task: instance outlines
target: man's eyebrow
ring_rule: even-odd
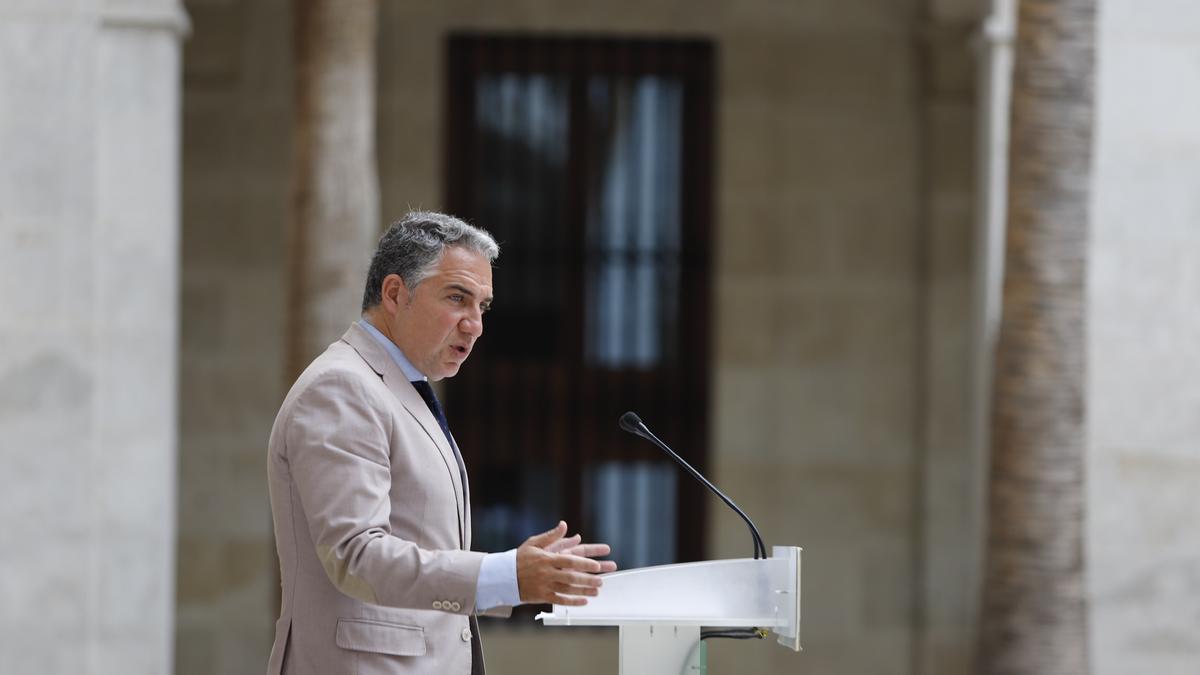
[[[462,285],[455,283],[448,284],[448,290],[455,290],[469,297],[474,298],[477,294],[470,289]],[[483,299],[483,304],[490,305],[494,299],[490,296]]]

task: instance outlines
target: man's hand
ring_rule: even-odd
[[[572,606],[581,606],[587,603],[587,596],[596,596],[603,581],[595,574],[616,571],[616,564],[611,561],[595,561],[593,557],[608,555],[611,548],[606,544],[582,544],[580,535],[565,537],[567,525],[561,520],[555,528],[527,539],[517,550],[517,575],[520,600],[525,603],[548,603]]]

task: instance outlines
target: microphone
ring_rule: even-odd
[[[625,412],[619,419],[619,425],[621,429],[650,441],[663,450],[695,478],[707,487],[742,518],[750,529],[754,545],[754,559],[767,558],[766,549],[759,531],[747,515],[729,498],[699,472],[650,431],[650,430],[634,412]]]

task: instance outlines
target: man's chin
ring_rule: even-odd
[[[429,380],[434,382],[455,376],[458,372],[461,364],[451,364],[447,364],[440,372],[429,375]]]

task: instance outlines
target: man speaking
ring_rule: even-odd
[[[505,553],[472,552],[468,474],[430,383],[456,374],[483,332],[483,316],[492,301],[492,264],[500,250],[490,234],[443,213],[413,212],[386,230],[371,261],[360,318],[302,373],[285,398],[271,432],[268,453],[268,479],[282,584],[282,603],[268,668],[269,675],[450,674],[484,673],[476,614],[490,609],[504,616],[518,603],[586,604],[602,584],[597,573],[615,570],[615,563],[592,559],[610,553],[607,544],[584,544],[562,523]]]

